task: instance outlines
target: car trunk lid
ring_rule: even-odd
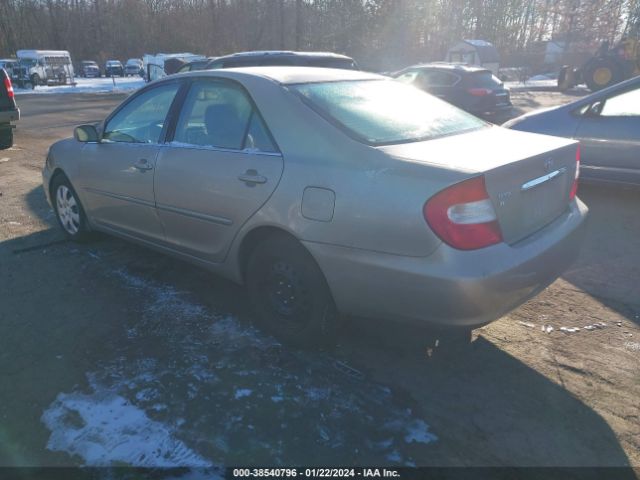
[[[464,173],[466,179],[483,173],[487,191],[495,210],[504,241],[513,244],[533,233],[558,217],[568,206],[576,168],[576,142],[561,138],[510,131],[496,126],[467,133],[421,142],[379,147],[388,154],[401,159],[437,165]]]

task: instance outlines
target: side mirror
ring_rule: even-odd
[[[88,124],[78,126],[74,130],[74,138],[78,141],[84,143],[97,143],[99,140],[99,135],[97,130],[95,126]]]
[[[588,110],[588,114],[591,116],[599,116],[604,108],[605,102],[604,100],[599,100],[594,103],[590,106]]]

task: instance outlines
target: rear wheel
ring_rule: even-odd
[[[296,240],[283,234],[271,236],[257,246],[250,255],[246,274],[249,297],[256,316],[260,323],[280,339],[302,346],[323,347],[333,339],[336,329],[336,311],[332,297],[323,274],[307,250]]]
[[[8,125],[0,125],[0,150],[5,149],[11,148],[13,145],[13,129]]]
[[[51,189],[51,197],[57,219],[65,234],[70,239],[76,241],[83,241],[89,239],[89,230],[86,217],[84,210],[76,193],[66,176],[60,174],[53,179]]]
[[[590,90],[594,92],[620,82],[624,79],[622,68],[614,58],[610,57],[600,57],[602,58],[597,58],[590,62],[584,70],[585,82]]]
[[[33,88],[38,85],[40,85],[40,78],[38,74],[34,74],[31,76],[31,80],[32,86]]]

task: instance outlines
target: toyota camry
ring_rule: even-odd
[[[91,231],[102,231],[161,250],[207,268],[246,286],[258,320],[282,338],[312,344],[330,333],[337,319],[346,315],[469,329],[491,322],[528,300],[556,279],[577,255],[587,208],[576,196],[579,161],[579,145],[573,140],[509,130],[489,124],[417,88],[377,75],[356,71],[302,67],[257,67],[185,73],[153,82],[128,98],[100,124],[77,126],[73,137],[51,145],[43,172],[44,188],[62,229],[71,240],[84,240]]]

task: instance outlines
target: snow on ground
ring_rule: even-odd
[[[77,78],[75,86],[68,85],[60,86],[38,86],[34,89],[26,89],[18,88],[14,84],[14,90],[16,95],[26,94],[81,93],[116,93],[133,91],[138,89],[145,85],[145,81],[139,77],[119,77],[114,79],[110,78]]]
[[[536,76],[530,78],[524,82],[518,81],[508,81],[504,82],[504,86],[513,91],[542,90],[557,90],[558,88],[557,79],[546,78],[543,76]],[[586,90],[586,86],[582,85],[579,85],[573,88],[579,90]]]
[[[170,285],[156,283],[125,269],[114,271],[106,268],[105,273],[128,294],[142,300],[139,309],[122,326],[122,339],[113,339],[113,357],[87,374],[88,387],[59,395],[42,415],[42,421],[51,432],[47,447],[52,450],[63,451],[87,466],[122,464],[142,466],[159,465],[190,466],[244,464],[248,459],[257,464],[316,464],[321,461],[337,464],[380,464],[380,460],[396,465],[414,466],[428,453],[424,449],[437,440],[426,422],[410,408],[399,403],[390,390],[360,375],[347,375],[337,360],[325,354],[289,351],[272,338],[228,315],[217,314]],[[102,258],[92,256],[99,264]]]

